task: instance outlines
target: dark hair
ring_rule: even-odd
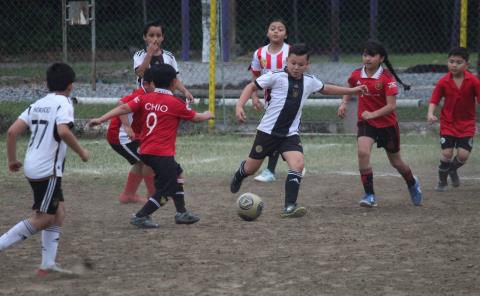
[[[151,69],[153,68],[147,68],[144,73],[143,77],[143,81],[150,82],[154,81],[153,80],[153,74]],[[157,67],[155,66],[154,66],[152,67]]]
[[[151,27],[160,27],[162,31],[162,34],[165,35],[165,31],[163,23],[159,20],[158,20],[147,23],[144,27],[143,32],[143,36],[146,36],[148,31],[150,28]]]
[[[368,55],[373,56],[377,54],[384,58],[384,62],[388,69],[393,75],[399,83],[403,86],[404,90],[410,90],[410,85],[405,84],[398,76],[395,71],[390,61],[389,61],[387,52],[385,48],[382,43],[381,44],[378,40],[370,39],[368,40],[367,40],[363,47],[363,53]]]
[[[293,54],[294,54],[298,56],[307,55],[307,59],[308,61],[311,53],[309,48],[306,44],[302,43],[297,43],[299,44],[294,44],[291,46],[290,47],[288,55],[289,56]]]
[[[283,41],[286,42],[287,42],[288,38],[288,28],[287,24],[285,20],[281,18],[272,18],[268,23],[266,27],[266,31],[268,32],[270,25],[274,22],[279,22],[283,24],[285,28],[287,38]],[[270,42],[269,38],[267,37],[265,37],[264,40],[264,45],[268,45]]]
[[[63,63],[54,63],[47,69],[46,76],[47,86],[50,91],[63,91],[67,90],[68,86],[75,81],[75,73],[71,67],[67,64]]]
[[[453,56],[457,56],[462,58],[466,61],[470,60],[469,59],[469,53],[467,49],[463,47],[457,47],[453,48],[449,51],[448,56],[449,57]]]
[[[169,88],[171,85],[174,79],[176,79],[176,71],[171,65],[167,64],[160,64],[152,67],[147,70],[147,71],[151,72],[148,74],[151,75],[151,79],[154,83],[156,88]]]

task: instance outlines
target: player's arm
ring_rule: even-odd
[[[190,120],[193,122],[202,122],[210,119],[214,119],[214,118],[213,114],[210,111],[206,111],[201,113],[196,113],[194,117]]]
[[[372,112],[366,111],[364,111],[361,115],[361,116],[364,120],[368,120],[378,118],[394,112],[396,108],[396,95],[386,96],[386,105],[379,109]]]
[[[135,72],[138,76],[143,78],[145,70],[149,68],[150,64],[152,58],[154,53],[159,49],[159,45],[156,43],[152,43],[147,46],[146,53],[142,62],[137,68],[136,66]]]
[[[427,115],[427,121],[431,124],[432,124],[438,121],[438,118],[434,115],[437,104],[431,103],[429,103],[429,105]]]
[[[180,92],[184,94],[189,103],[193,102],[194,98],[192,94],[188,91],[181,81],[181,80],[177,78],[175,84],[175,89],[179,90]]]
[[[20,171],[19,170],[22,166],[21,162],[17,160],[16,145],[16,141],[17,137],[23,133],[28,127],[27,123],[20,119],[17,119],[9,128],[7,132],[7,154],[9,170],[12,172]]]
[[[354,87],[344,87],[333,85],[325,84],[323,88],[320,92],[321,93],[327,95],[350,95],[348,96],[362,94],[368,91],[368,89],[366,85],[361,85]]]
[[[125,114],[132,112],[131,107],[127,104],[123,104],[111,110],[100,117],[98,118],[91,119],[88,124],[90,126],[94,126],[99,125],[113,117],[119,116]]]
[[[432,124],[437,121],[438,121],[438,119],[434,114],[436,107],[440,102],[445,95],[445,93],[442,81],[441,81],[436,84],[431,96],[427,113],[427,121],[431,124]]]
[[[253,106],[256,111],[261,111],[263,107],[262,103],[261,103],[256,91],[252,93],[252,102]],[[258,71],[253,71],[253,70],[251,71],[252,75],[252,80],[254,81],[260,76],[260,72]]]
[[[57,131],[59,136],[73,151],[79,155],[82,160],[82,161],[87,162],[89,158],[89,152],[81,146],[73,133],[72,133],[68,124],[58,124],[57,127]]]
[[[251,97],[253,93],[257,91],[258,88],[254,82],[251,82],[244,88],[237,102],[236,107],[236,117],[239,122],[245,122],[246,118],[246,115],[243,108],[250,97]]]

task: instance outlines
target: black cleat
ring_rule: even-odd
[[[231,181],[230,186],[231,193],[237,193],[240,189],[243,179],[241,179],[239,180],[235,174]]]
[[[460,180],[456,169],[454,170],[449,170],[448,174],[451,180],[453,188],[454,187],[459,187],[460,185]]]
[[[159,224],[157,224],[152,221],[150,216],[141,217],[133,216],[131,219],[130,223],[135,226],[139,228],[146,229],[155,228],[159,228]]]
[[[175,218],[175,223],[178,224],[193,224],[199,221],[200,219],[199,217],[192,213],[188,211],[187,211],[183,213],[176,213]]]

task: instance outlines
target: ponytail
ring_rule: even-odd
[[[393,75],[396,79],[402,86],[405,91],[407,91],[411,89],[411,86],[404,83],[398,76],[394,70],[393,66],[392,65],[386,56],[384,59],[384,63],[387,67],[388,69]]]

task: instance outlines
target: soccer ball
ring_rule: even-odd
[[[263,202],[261,198],[257,195],[252,193],[244,193],[238,198],[237,203],[237,213],[243,220],[248,221],[252,221],[256,219],[261,215],[263,208]]]

